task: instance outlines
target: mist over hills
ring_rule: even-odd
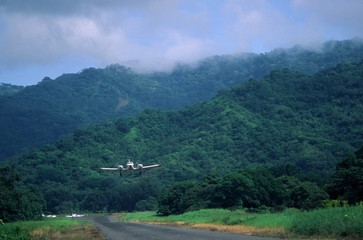
[[[167,187],[178,181],[193,179],[201,179],[208,174],[215,173],[222,175],[237,171],[244,168],[260,165],[266,166],[277,176],[287,175],[315,182],[321,185],[328,182],[338,161],[363,146],[363,62],[351,64],[340,64],[335,67],[323,70],[311,76],[289,69],[274,70],[259,80],[248,80],[230,89],[222,91],[212,99],[178,110],[167,111],[157,110],[146,110],[134,117],[122,118],[74,131],[69,136],[58,142],[7,161],[23,176],[23,183],[38,185],[46,202],[46,210],[52,212],[65,212],[75,209],[94,211],[106,210],[111,211],[134,210],[141,202],[154,203]],[[117,174],[97,172],[98,167],[122,164],[129,158],[144,164],[161,163],[163,167],[140,176],[130,175],[120,178]]]
[[[24,87],[22,86],[18,86],[4,83],[0,83],[0,96],[8,96],[16,93],[24,89]]]
[[[0,156],[0,160],[55,141],[77,128],[121,117],[135,115],[145,109],[176,109],[212,98],[219,91],[252,78],[260,78],[274,69],[287,67],[308,74],[314,73],[325,68],[334,66],[342,62],[359,62],[363,57],[363,42],[359,39],[343,41],[332,41],[324,43],[319,49],[307,50],[298,46],[288,49],[278,49],[265,54],[245,54],[230,56],[217,56],[205,59],[195,66],[181,65],[169,73],[151,73],[145,74],[137,73],[128,68],[118,65],[114,65],[101,69],[89,68],[75,74],[65,74],[54,80],[45,77],[38,85],[26,87],[0,97]]]

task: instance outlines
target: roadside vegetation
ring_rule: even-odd
[[[162,224],[179,225],[189,227],[204,228],[212,230],[258,235],[262,235],[286,237],[331,238],[330,239],[363,239],[363,205],[358,206],[329,208],[320,209],[309,211],[303,211],[295,209],[287,209],[282,212],[273,213],[269,212],[254,213],[250,213],[244,210],[210,209],[204,209],[196,211],[187,212],[179,215],[160,216],[153,212],[143,212],[125,213],[118,217],[120,221],[132,221]]]
[[[10,223],[7,223],[0,225],[0,240],[36,240],[55,239],[59,240],[66,239],[88,240],[89,239],[99,240],[104,239],[98,231],[92,224],[84,222],[79,221],[74,219],[58,218],[52,219],[47,219],[35,221],[22,221]]]

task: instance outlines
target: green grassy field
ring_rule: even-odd
[[[304,212],[293,209],[288,209],[279,213],[248,213],[242,210],[237,210],[233,211],[222,209],[208,209],[190,212],[180,215],[173,215],[165,217],[158,216],[153,212],[145,212],[125,213],[120,216],[120,221],[130,221],[153,222],[178,224],[176,223],[187,224],[191,226],[201,226],[206,223],[209,229],[212,224],[214,230],[219,230],[219,225],[221,230],[226,230],[231,229],[235,232],[238,231],[247,233],[257,234],[287,236],[293,236],[340,239],[342,238],[349,239],[363,239],[363,206],[356,206],[354,207],[349,207],[322,209]],[[235,228],[224,228],[220,226],[235,226]],[[270,229],[265,231],[259,231],[259,229]]]
[[[74,219],[62,218],[52,218],[50,219],[45,219],[37,221],[26,221],[10,223],[5,223],[4,225],[0,225],[0,240],[33,240],[58,239],[77,239],[81,240],[85,239],[89,240],[90,239],[103,239],[99,233],[93,225],[89,223],[78,221]]]
[[[265,235],[289,237],[308,237],[322,239],[363,239],[363,206],[357,206],[353,207],[328,208],[305,212],[293,209],[288,209],[279,213],[248,213],[242,210],[208,209],[190,212],[180,215],[173,215],[165,217],[157,216],[155,212],[143,212],[125,213],[120,215],[120,221],[134,221],[164,223],[176,225],[187,225],[191,227],[200,227],[214,230],[253,234],[258,235]],[[0,240],[14,240],[77,239],[81,240],[98,239],[103,239],[102,237],[92,224],[67,218],[57,218],[53,219],[46,219],[38,221],[31,221],[11,223],[6,223],[0,226]]]

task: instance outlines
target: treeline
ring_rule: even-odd
[[[159,200],[158,213],[162,215],[180,214],[185,212],[208,208],[241,208],[248,209],[252,211],[267,210],[277,211],[287,208],[295,208],[305,210],[309,210],[322,207],[329,204],[329,200],[337,200],[338,206],[346,201],[348,204],[354,205],[363,201],[363,147],[356,152],[343,160],[339,163],[333,176],[323,188],[312,182],[305,181],[301,181],[295,177],[286,175],[276,177],[267,169],[261,166],[253,168],[246,169],[221,177],[214,175],[209,175],[200,181],[190,180],[177,183],[166,191]]]
[[[8,87],[3,85],[0,90],[0,100],[0,161],[15,154],[27,152],[33,148],[54,142],[74,129],[120,117],[134,115],[145,109],[176,109],[212,98],[218,91],[241,83],[251,78],[258,79],[269,73],[272,69],[289,68],[307,74],[311,74],[343,62],[359,62],[363,57],[363,45],[360,39],[326,42],[313,51],[298,46],[288,49],[278,49],[268,53],[260,54],[244,54],[229,56],[217,56],[202,60],[195,66],[178,65],[172,73],[160,73],[140,74],[120,65],[112,65],[102,69],[89,68],[75,74],[64,74],[54,80],[46,77],[36,85],[23,88]],[[11,94],[4,94],[12,90]]]
[[[327,200],[329,198],[327,193],[323,190],[315,183],[305,181],[301,181],[294,177],[285,175],[277,178],[272,175],[270,171],[263,167],[257,167],[242,170],[222,177],[218,177],[214,175],[209,175],[201,181],[190,181],[180,182],[174,185],[162,198],[159,205],[158,213],[162,215],[179,214],[192,210],[197,210],[205,208],[233,208],[258,209],[268,209],[281,210],[288,207],[309,210],[315,208],[322,207],[323,200]]]
[[[73,183],[68,181],[62,182],[64,174],[52,168],[48,168],[49,173],[44,172],[44,167],[41,171],[40,176],[34,182],[34,184],[24,182],[25,175],[21,175],[8,166],[0,167],[0,219],[5,222],[37,219],[41,218],[42,214],[70,214],[76,212],[115,212],[139,210],[148,210],[157,208],[157,197],[160,196],[165,185],[161,183],[155,175],[146,174],[142,176],[129,174],[123,177],[118,176],[93,176],[89,174],[85,177],[82,168],[73,172],[74,178],[79,177],[79,188]]]
[[[326,189],[330,194],[331,198],[335,199],[346,200],[351,204],[357,203],[363,200],[363,147],[357,151],[353,154],[339,162],[337,165],[336,170],[332,177],[330,182],[327,184]]]
[[[19,175],[8,167],[0,167],[0,221],[6,221],[4,222],[35,219],[39,219],[44,210],[44,204],[45,202],[42,195],[39,190],[36,186],[28,185],[23,184],[19,185],[20,177]]]
[[[9,96],[21,91],[22,90],[25,88],[22,86],[18,86],[4,83],[0,83],[0,97],[5,96]]]
[[[114,182],[112,178],[100,178],[92,177],[85,179],[84,188],[72,193],[63,188],[60,195],[59,189],[51,189],[56,186],[49,181],[45,182],[50,189],[42,194],[36,186],[19,184],[19,175],[7,167],[0,168],[0,218],[6,222],[11,221],[35,219],[40,218],[42,213],[67,213],[71,211],[114,212],[129,210],[156,210],[161,215],[179,214],[200,209],[211,208],[246,209],[253,212],[264,211],[280,211],[286,208],[293,208],[308,210],[329,206],[338,206],[346,203],[354,205],[363,201],[363,147],[338,163],[335,173],[323,188],[312,182],[303,181],[291,175],[285,175],[279,176],[280,172],[275,169],[268,169],[262,166],[248,168],[222,176],[215,174],[210,174],[199,180],[192,180],[180,181],[169,187],[161,186],[160,181],[153,175],[139,178],[135,178],[130,175],[118,182]],[[71,195],[79,199],[80,203],[77,207],[69,200],[59,205],[55,205]],[[43,198],[47,199],[46,203]]]

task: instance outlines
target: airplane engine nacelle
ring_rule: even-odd
[[[138,164],[137,168],[143,168],[143,164]]]

